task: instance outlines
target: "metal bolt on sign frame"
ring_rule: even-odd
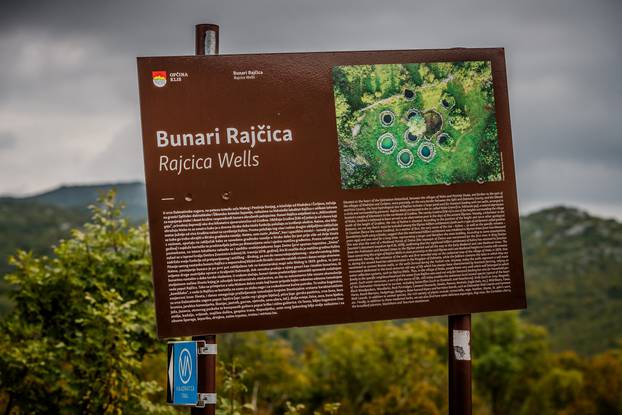
[[[215,415],[216,403],[216,335],[197,336],[193,337],[194,340],[199,342],[198,362],[197,364],[199,369],[198,374],[199,406],[191,409],[191,415]],[[195,55],[217,55],[219,52],[219,26],[212,24],[198,24],[195,28]]]

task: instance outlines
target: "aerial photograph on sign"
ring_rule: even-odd
[[[341,184],[343,189],[352,189],[499,181],[503,179],[497,129],[491,65],[490,61],[454,62],[337,66],[333,68],[333,83],[340,158]]]

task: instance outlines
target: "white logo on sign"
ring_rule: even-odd
[[[179,359],[179,363],[178,367],[179,375],[180,379],[183,384],[187,384],[190,380],[192,373],[192,361],[190,353],[188,349],[183,349],[180,354]]]

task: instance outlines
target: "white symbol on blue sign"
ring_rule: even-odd
[[[173,347],[172,354],[169,366],[169,378],[172,401],[174,405],[196,405],[198,401],[197,358],[198,351],[196,342],[174,342]]]
[[[187,384],[191,379],[193,366],[192,368],[192,362],[190,352],[187,348],[183,348],[181,352],[179,358],[178,366],[179,374],[180,379],[183,384]]]

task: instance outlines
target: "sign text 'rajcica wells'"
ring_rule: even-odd
[[[157,130],[155,134],[155,142],[158,148],[166,148],[185,147],[196,148],[197,152],[188,156],[180,155],[176,158],[163,154],[159,158],[159,172],[182,175],[185,171],[210,169],[214,167],[223,168],[258,167],[261,162],[260,154],[253,153],[253,149],[257,146],[272,143],[285,143],[293,141],[294,136],[291,129],[272,128],[269,124],[254,125],[247,129],[240,129],[233,127],[229,127],[222,130],[218,127],[210,131],[173,133],[163,130]],[[222,143],[244,146],[241,151],[211,152],[201,150],[204,148],[212,148]]]

